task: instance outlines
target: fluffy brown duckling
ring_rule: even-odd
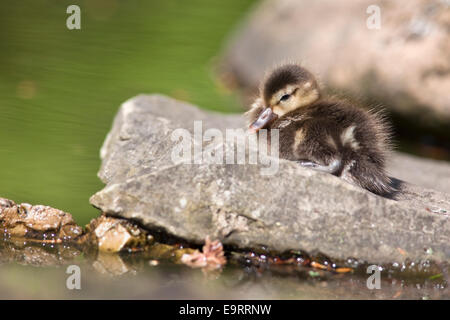
[[[386,155],[390,150],[390,136],[388,127],[384,119],[379,113],[366,111],[346,101],[335,98],[322,98],[318,83],[313,75],[307,69],[295,64],[287,64],[273,70],[264,80],[260,89],[260,95],[247,113],[249,124],[249,129],[254,132],[262,129],[279,129],[279,157],[298,162],[302,166],[330,173],[379,195],[389,196],[393,191],[390,178],[386,175],[385,168]]]

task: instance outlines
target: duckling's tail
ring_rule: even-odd
[[[362,161],[351,160],[347,162],[336,158],[327,165],[320,165],[314,162],[303,160],[296,161],[302,166],[311,168],[315,170],[329,173],[340,177],[344,180],[350,183],[361,187],[381,196],[392,197],[396,191],[392,186],[392,181],[386,174],[382,163],[378,163],[373,159],[366,159]]]
[[[373,159],[367,159],[364,161],[351,161],[343,167],[341,174],[340,173],[341,178],[353,184],[355,184],[376,194],[383,196],[392,196],[396,190],[393,188],[391,179],[387,175],[382,164],[373,162]]]

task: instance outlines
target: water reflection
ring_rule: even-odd
[[[242,257],[228,256],[230,263],[220,272],[205,273],[174,262],[174,256],[157,249],[139,253],[110,254],[78,248],[72,245],[55,245],[30,243],[17,240],[0,242],[0,298],[55,298],[152,299],[450,299],[447,281],[449,265],[439,265],[440,273],[436,274],[437,266],[409,263],[384,270],[381,277],[381,289],[369,290],[366,285],[367,277],[364,266],[355,269],[353,273],[338,274],[296,265],[242,263]],[[69,265],[80,266],[81,290],[70,290],[65,286],[69,274],[65,273]]]

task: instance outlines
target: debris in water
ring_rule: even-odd
[[[313,277],[319,277],[320,275],[320,273],[319,272],[310,270],[309,273],[310,276]]]
[[[203,268],[207,271],[221,269],[226,263],[226,258],[225,258],[222,244],[219,240],[211,241],[210,240],[208,235],[205,240],[205,244],[203,247],[203,252],[196,250],[190,254],[184,254],[181,258],[181,262],[191,267],[198,268],[198,267]]]
[[[441,273],[439,274],[433,275],[428,278],[431,280],[433,280],[443,277],[443,274]]]
[[[151,260],[148,262],[150,266],[158,266],[159,265],[159,261],[157,260]]]
[[[323,270],[330,270],[332,269],[328,266],[326,266],[317,262],[313,261],[310,264],[311,267]]]
[[[353,270],[352,268],[342,267],[343,268],[338,268],[334,269],[335,272],[340,273],[345,273],[352,272]]]

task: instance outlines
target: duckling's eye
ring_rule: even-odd
[[[287,94],[283,95],[280,99],[280,101],[284,101],[288,100],[291,96],[290,94]]]

